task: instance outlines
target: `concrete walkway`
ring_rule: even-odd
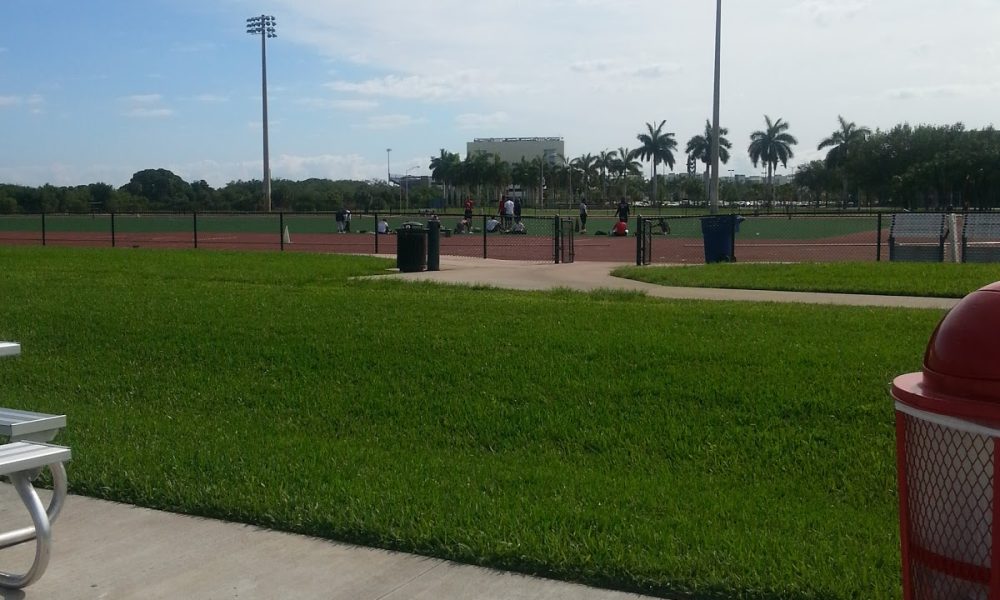
[[[637,600],[645,597],[498,571],[407,554],[372,549],[215,520],[196,518],[71,495],[53,527],[53,550],[48,570],[38,582],[21,591],[0,589],[0,599],[111,600],[212,600],[235,599],[357,600],[452,599],[485,600]],[[30,520],[12,485],[0,484],[0,522],[5,529],[30,525]],[[10,572],[24,572],[32,562],[33,542],[0,551],[0,569]]]
[[[461,257],[441,257],[441,271],[398,274],[390,275],[401,279],[467,285],[488,285],[500,288],[524,290],[542,290],[562,288],[584,291],[611,289],[640,291],[654,298],[776,302],[941,309],[949,309],[957,303],[958,299],[848,294],[676,287],[663,286],[610,276],[612,269],[623,265],[618,263],[582,262],[567,264],[543,264]]]

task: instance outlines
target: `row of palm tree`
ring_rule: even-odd
[[[652,198],[657,199],[657,168],[663,164],[673,170],[678,145],[674,133],[664,131],[665,121],[646,123],[646,131],[637,135],[638,147],[631,149],[622,146],[615,150],[605,150],[596,155],[590,153],[568,160],[560,155],[558,161],[548,162],[541,158],[525,159],[511,165],[493,155],[478,153],[461,160],[457,154],[441,150],[440,155],[430,160],[432,178],[445,186],[446,199],[455,200],[461,188],[468,194],[474,193],[483,198],[483,187],[496,199],[512,183],[537,194],[539,206],[544,206],[544,188],[548,185],[565,185],[572,200],[574,190],[589,193],[595,180],[600,182],[601,199],[606,201],[613,177],[620,186],[620,194],[625,196],[629,179],[642,176],[641,161],[649,162],[652,167]],[[763,163],[767,170],[767,184],[774,199],[773,175],[779,163],[784,167],[794,155],[792,148],[799,142],[788,132],[790,125],[781,118],[773,120],[765,114],[765,128],[751,133],[748,154],[754,168]],[[845,164],[851,148],[864,141],[871,133],[867,127],[859,127],[838,115],[839,129],[819,143],[818,150],[829,148],[826,160],[829,167],[836,168]],[[704,163],[706,179],[711,164],[712,124],[706,120],[704,133],[692,137],[684,148],[690,164]],[[729,129],[719,128],[719,162],[727,163],[731,156],[732,143],[725,137]],[[848,183],[844,176],[844,193],[846,198]]]

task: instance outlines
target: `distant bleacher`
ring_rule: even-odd
[[[943,262],[945,253],[945,240],[947,236],[946,215],[941,213],[898,213],[893,215],[889,238],[889,261],[912,262]]]
[[[965,215],[962,238],[962,262],[1000,262],[1000,214],[986,214],[970,213]]]

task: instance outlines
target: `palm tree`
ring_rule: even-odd
[[[497,200],[502,195],[504,191],[511,183],[511,168],[510,164],[503,160],[496,154],[491,154],[489,163],[487,166],[485,179],[495,188]]]
[[[826,157],[827,166],[833,168],[840,167],[843,187],[842,196],[843,207],[846,207],[849,190],[846,165],[850,148],[855,147],[860,143],[866,141],[871,133],[870,129],[856,126],[855,122],[847,122],[843,117],[838,115],[840,129],[836,131],[829,137],[821,141],[817,149],[830,148]]]
[[[526,158],[522,157],[520,161],[512,165],[511,170],[511,177],[512,183],[524,189],[532,189],[537,183],[537,178],[533,170],[530,162]]]
[[[461,161],[458,154],[441,149],[439,157],[431,157],[430,166],[433,180],[440,182],[445,186],[445,197],[450,200],[460,175],[461,165]]]
[[[748,148],[749,156],[755,168],[759,161],[767,165],[767,182],[770,187],[771,195],[771,201],[773,205],[775,193],[772,179],[772,175],[779,161],[783,166],[787,166],[787,161],[794,156],[791,146],[797,144],[797,139],[787,132],[790,125],[779,118],[774,122],[765,114],[766,130],[759,130],[751,133],[751,143]]]
[[[635,150],[631,150],[620,146],[616,151],[617,155],[614,162],[614,173],[618,176],[622,186],[622,196],[627,195],[627,176],[634,174],[641,174],[641,164],[635,158]]]
[[[695,161],[702,161],[705,165],[704,177],[706,189],[706,197],[710,196],[708,190],[711,161],[712,132],[712,125],[710,121],[706,120],[704,135],[698,135],[694,136],[688,141],[685,152],[689,157]],[[719,146],[719,158],[722,163],[727,163],[730,156],[729,151],[731,147],[731,143],[723,136],[728,134],[728,129],[720,127]]]
[[[613,150],[601,151],[597,159],[597,166],[600,171],[602,186],[602,202],[606,202],[607,196],[608,176],[614,169],[616,161],[617,152]]]
[[[557,154],[557,158],[563,168],[559,169],[560,174],[564,175],[567,182],[569,191],[568,202],[572,203],[573,197],[573,183],[575,167],[570,160],[567,160],[565,156],[561,154]]]
[[[674,137],[674,133],[667,133],[662,131],[665,121],[664,119],[655,129],[651,123],[646,123],[648,132],[638,134],[637,138],[641,145],[636,151],[635,157],[652,162],[653,188],[653,201],[658,203],[656,175],[656,168],[659,163],[666,163],[672,171],[675,163],[673,152],[678,145]]]
[[[570,161],[572,166],[582,174],[583,182],[582,192],[585,196],[589,191],[589,183],[591,176],[596,175],[598,171],[597,164],[598,158],[588,153]]]
[[[695,161],[702,161],[705,165],[705,174],[708,175],[711,161],[712,127],[710,122],[706,120],[704,135],[698,135],[694,136],[688,141],[685,152],[688,156],[693,157]],[[728,129],[720,127],[719,148],[719,158],[722,163],[727,163],[730,157],[729,150],[732,146],[730,142],[723,136],[728,134]]]

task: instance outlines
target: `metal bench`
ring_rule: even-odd
[[[58,431],[66,426],[66,416],[24,411],[0,407],[0,436],[6,436],[10,442],[19,441],[26,441],[49,442],[54,438]]]
[[[964,220],[962,239],[962,262],[1000,262],[1000,214],[984,214],[970,213],[965,215]]]
[[[49,467],[53,474],[60,472],[65,473],[63,463],[71,459],[70,448],[36,442],[18,441],[0,446],[0,475],[9,477],[30,515],[33,525],[28,527],[0,534],[0,548],[5,548],[35,539],[36,544],[34,559],[30,568],[23,575],[0,571],[0,586],[11,588],[22,588],[38,580],[47,568],[51,552],[51,525],[54,515],[50,514],[54,506],[56,515],[65,500],[67,492],[65,477],[60,481],[54,477],[53,496],[49,510],[45,509],[31,481],[43,467]]]
[[[0,549],[36,539],[35,559],[30,569],[22,575],[0,571],[0,587],[23,588],[41,577],[48,565],[51,542],[51,526],[61,511],[67,494],[67,479],[64,464],[72,455],[68,448],[45,443],[51,441],[66,424],[66,416],[0,408],[0,435],[7,437],[9,442],[0,446],[0,476],[9,476],[29,512],[33,525],[0,534]],[[46,466],[50,469],[53,481],[53,493],[48,507],[44,508],[31,483]],[[0,358],[20,355],[20,345],[12,342],[0,342]]]
[[[889,261],[924,262],[944,262],[946,231],[946,215],[941,213],[899,213],[893,215],[889,238]]]

